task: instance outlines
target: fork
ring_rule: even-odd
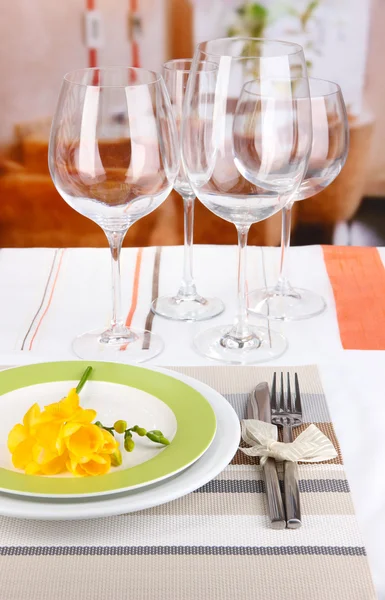
[[[293,441],[293,428],[302,424],[302,412],[300,390],[297,372],[294,377],[295,387],[295,396],[291,395],[290,376],[287,372],[287,388],[285,394],[283,373],[281,371],[280,394],[277,394],[277,374],[274,373],[271,396],[271,422],[276,425],[283,427],[283,441],[289,443]],[[286,511],[286,517],[287,527],[291,529],[296,529],[301,527],[301,516],[300,499],[298,483],[298,466],[295,462],[285,461],[284,466],[284,492]]]

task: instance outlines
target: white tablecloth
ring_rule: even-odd
[[[385,600],[385,482],[384,469],[385,447],[385,390],[385,351],[344,351],[340,340],[333,295],[320,246],[295,248],[291,250],[291,280],[294,285],[308,288],[323,295],[329,306],[324,314],[306,321],[274,325],[288,337],[289,349],[275,364],[282,365],[318,364],[333,421],[340,442],[357,514],[366,546],[379,598]],[[110,285],[110,260],[108,249],[32,249],[8,250],[0,251],[0,365],[24,364],[41,360],[72,359],[71,341],[79,333],[108,323],[111,296]],[[155,316],[152,330],[165,339],[165,351],[148,364],[168,366],[209,364],[207,360],[195,353],[191,339],[199,331],[212,325],[232,322],[236,304],[236,248],[227,246],[196,246],[195,251],[195,273],[198,290],[203,295],[217,295],[225,301],[227,311],[212,321],[192,324],[172,322]],[[276,281],[279,258],[279,249],[251,247],[248,258],[248,284],[250,290]],[[146,248],[139,255],[141,262],[136,309],[133,314],[132,326],[143,327],[148,314],[151,297],[155,248]],[[166,247],[161,250],[159,295],[176,292],[182,270],[183,249],[179,247]],[[123,306],[126,315],[136,306],[133,300],[133,277],[135,265],[139,265],[137,249],[124,249],[122,257]],[[378,250],[385,264],[385,249]]]

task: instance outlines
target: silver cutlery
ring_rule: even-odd
[[[300,390],[297,372],[294,377],[295,395],[292,394],[290,384],[290,376],[287,372],[287,380],[286,393],[284,387],[284,378],[281,371],[280,394],[277,393],[277,375],[275,372],[273,378],[271,398],[271,422],[274,424],[283,428],[283,441],[289,443],[293,441],[293,428],[302,424],[302,412]],[[300,498],[298,482],[298,466],[295,462],[285,461],[284,466],[284,493],[286,512],[286,519],[287,527],[291,529],[296,529],[301,527],[301,515]]]
[[[286,527],[286,523],[284,507],[278,477],[276,463],[273,458],[267,458],[263,468],[264,473],[269,516],[271,521],[271,527],[274,529],[282,529]],[[269,387],[267,382],[261,382],[253,391],[249,397],[247,405],[247,418],[260,420],[271,423],[271,413]]]

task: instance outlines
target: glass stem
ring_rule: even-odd
[[[195,196],[182,196],[184,208],[184,260],[182,281],[178,293],[178,297],[193,297],[197,295],[196,288],[193,276],[193,239],[194,217],[194,210]]]
[[[246,263],[247,245],[249,226],[237,226],[238,242],[238,310],[233,330],[231,332],[231,336],[238,339],[246,339],[249,335],[247,310],[246,291]]]
[[[122,317],[121,304],[121,286],[120,263],[120,255],[123,241],[127,231],[121,232],[106,232],[110,247],[111,254],[112,274],[112,314],[111,327],[110,329],[113,334],[119,334],[123,332],[125,328],[124,321]]]
[[[281,242],[281,249],[280,268],[278,281],[276,287],[277,293],[284,295],[292,288],[288,277],[288,256],[290,247],[291,227],[291,221],[292,209],[294,202],[290,201],[282,210],[282,219]]]

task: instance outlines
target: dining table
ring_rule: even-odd
[[[323,296],[328,307],[320,316],[300,321],[268,321],[250,314],[250,322],[263,325],[282,333],[288,341],[287,350],[280,358],[263,365],[279,369],[316,365],[343,458],[344,467],[377,596],[381,600],[385,600],[385,385],[385,248],[324,246],[291,247],[288,268],[292,286],[311,290]],[[0,250],[0,364],[3,368],[45,361],[75,360],[71,345],[76,336],[88,330],[108,326],[111,306],[110,254],[108,248],[42,248],[8,249]],[[142,366],[180,369],[190,367],[190,374],[201,367],[220,365],[198,354],[193,345],[194,336],[212,325],[231,323],[236,312],[237,294],[237,247],[228,245],[197,245],[194,249],[194,271],[197,287],[202,295],[220,297],[225,304],[225,311],[210,321],[192,322],[173,321],[154,315],[150,309],[152,300],[177,290],[183,263],[183,248],[172,246],[137,248],[123,248],[121,256],[122,302],[126,325],[148,329],[164,339],[164,352]],[[250,246],[247,258],[247,286],[249,290],[275,285],[279,272],[280,248]],[[80,598],[121,598],[94,589],[88,579]],[[2,533],[8,520],[5,516],[0,522],[0,547],[5,544]],[[10,596],[4,597],[0,584],[0,600],[9,600]],[[32,589],[38,589],[38,583],[31,582]],[[215,546],[216,533],[210,532]],[[160,588],[158,597],[164,596],[164,590]],[[205,599],[204,589],[199,597]]]

